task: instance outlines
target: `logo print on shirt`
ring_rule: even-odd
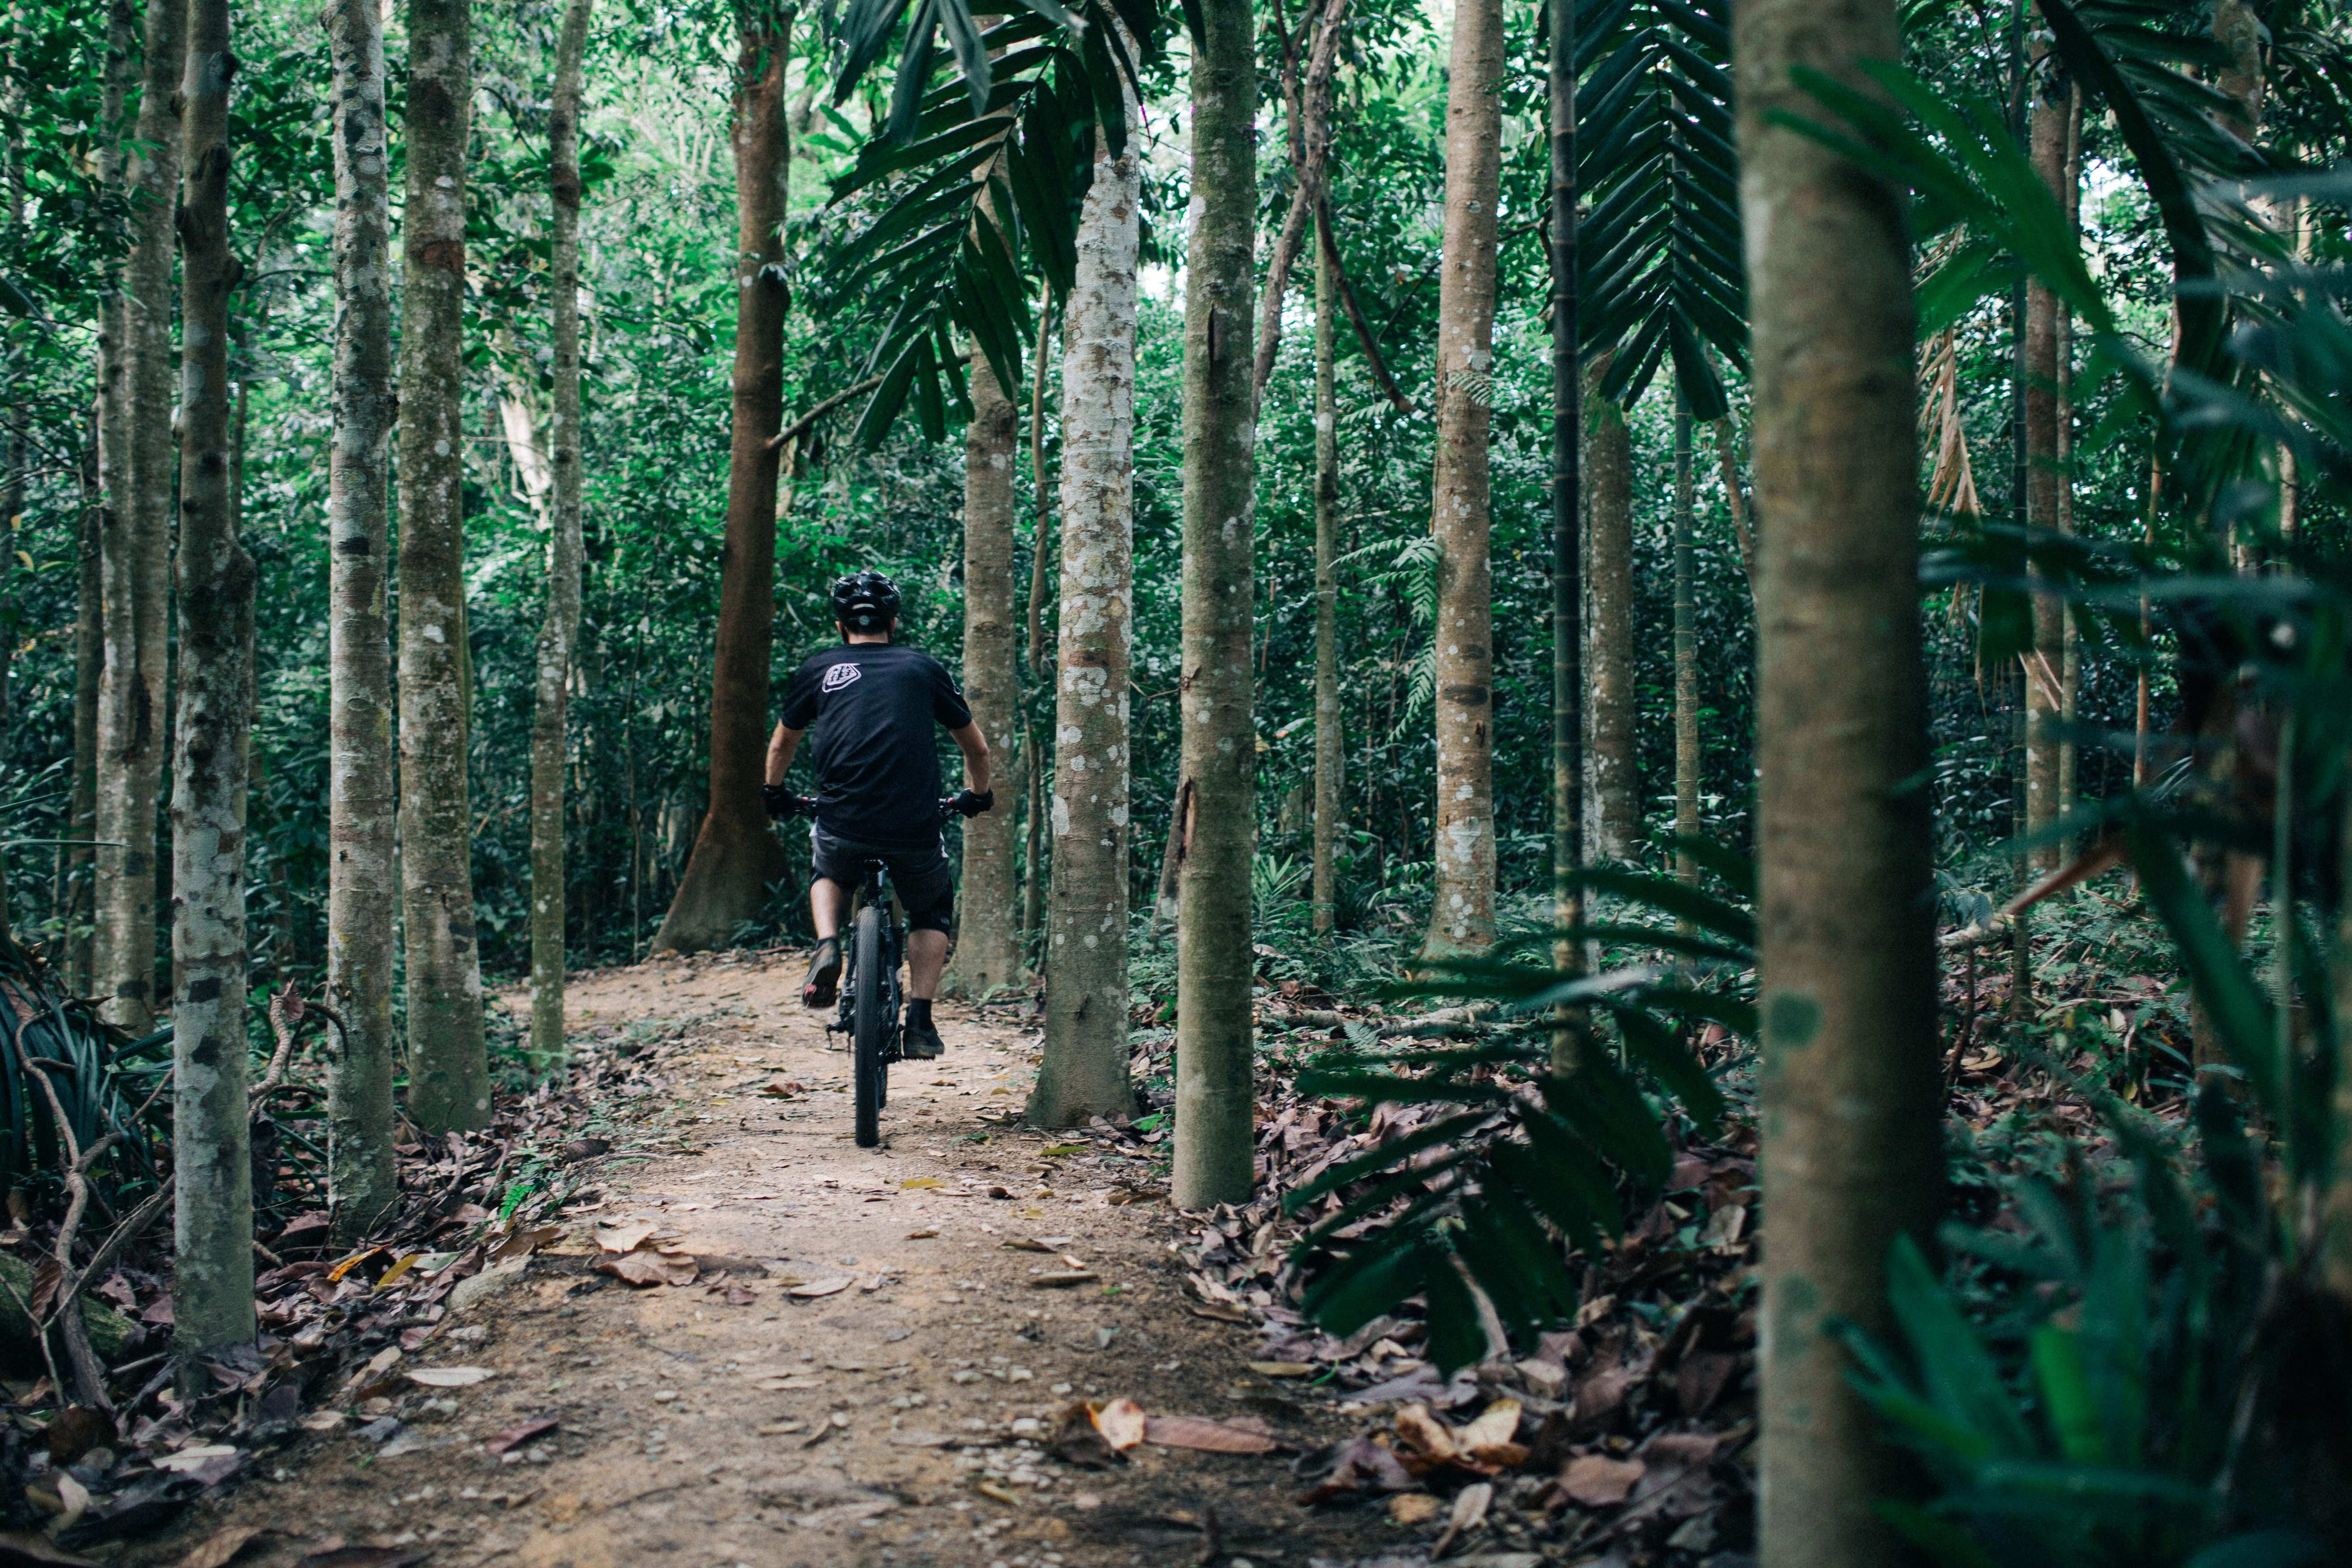
[[[822,691],[828,692],[838,690],[862,678],[862,668],[854,662],[844,662],[829,667],[822,680]]]

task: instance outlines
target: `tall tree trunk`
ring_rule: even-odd
[[[2061,489],[2058,424],[2059,329],[2057,295],[2036,279],[2027,283],[2024,406],[2027,526],[2038,531],[2056,529]],[[2025,688],[2025,833],[2041,834],[2060,812],[2059,721],[2062,705],[2059,666],[2063,657],[2063,605],[2053,592],[2032,594],[2032,647],[2027,655]],[[2031,156],[2041,177],[2063,202],[2068,102],[2053,87],[2046,47],[2038,47],[2030,130]],[[2028,854],[2029,866],[2042,873],[2061,866],[2061,847],[2053,842],[2034,846]]]
[[[778,457],[767,445],[781,427],[782,329],[789,300],[782,239],[790,153],[784,82],[793,8],[760,4],[740,13],[731,128],[738,204],[736,342],[733,370],[729,500],[711,706],[710,802],[677,893],[654,944],[654,951],[691,952],[729,943],[738,924],[758,915],[768,883],[782,870],[782,850],[759,801],[768,723]]]
[[[1678,837],[1696,837],[1699,831],[1700,750],[1694,547],[1695,505],[1692,417],[1677,384],[1673,429],[1673,496],[1672,537],[1675,778],[1675,832]],[[1677,846],[1674,859],[1675,875],[1686,883],[1696,880],[1696,865],[1688,851]]]
[[[489,1094],[470,862],[463,508],[466,162],[471,100],[470,0],[409,0],[410,86],[405,121],[406,174],[398,434],[400,516],[399,681],[400,832],[411,1115],[429,1133],[488,1125]]]
[[[1181,781],[1175,801],[1180,889],[1176,1085],[1171,1201],[1187,1210],[1246,1200],[1255,1184],[1252,864],[1255,847],[1254,490],[1256,394],[1249,353],[1255,210],[1256,79],[1249,0],[1200,0],[1203,43],[1193,58],[1191,79],[1192,197],[1184,357],[1184,530],[1181,691]]]
[[[173,271],[181,144],[178,98],[185,43],[183,0],[148,0],[145,16],[144,68],[136,132],[140,151],[128,168],[133,239],[121,300],[122,374],[107,377],[113,398],[104,452],[109,508],[102,517],[101,569],[106,647],[100,690],[94,956],[98,989],[107,1018],[137,1035],[148,1031],[154,1016],[157,809],[165,745],[164,727],[173,469]]]
[[[1630,433],[1621,406],[1595,395],[1585,398],[1585,426],[1588,447],[1585,479],[1591,613],[1587,641],[1590,655],[1591,744],[1589,762],[1592,803],[1593,853],[1602,860],[1629,861],[1637,856],[1643,833],[1635,727],[1637,717]],[[1596,382],[1604,366],[1595,365],[1590,377]]]
[[[2054,519],[2058,532],[2071,536],[2074,531],[2074,494],[2071,310],[2062,302],[2058,307],[2056,329],[2054,458],[2058,478]],[[2081,663],[2076,626],[2062,606],[2058,761],[2054,810],[2061,815],[2072,810],[2078,795],[2079,748],[2073,734],[2079,706]],[[2082,93],[2079,82],[2070,85],[2066,114],[2066,149],[2061,195],[2071,233],[2078,230],[2081,165]],[[2071,835],[2054,847],[2057,864],[2068,864],[2074,858],[2074,841]]]
[[[1916,487],[1910,256],[1902,192],[1773,119],[1815,112],[1790,71],[1801,65],[1866,91],[1862,62],[1897,58],[1901,43],[1890,0],[1747,0],[1735,13],[1738,126],[1753,341],[1753,459],[1761,570],[1759,667],[1759,971],[1765,1238],[1759,1529],[1762,1568],[1878,1568],[1907,1559],[1876,1506],[1902,1486],[1906,1464],[1849,1383],[1850,1358],[1824,1330],[1840,1320],[1885,1336],[1888,1250],[1899,1234],[1925,1239],[1938,1209],[1941,1167],[1929,800],[1915,781],[1928,761],[1916,577]]]
[[[394,1086],[397,1051],[392,1007],[397,901],[393,700],[384,571],[388,557],[387,461],[394,424],[384,49],[376,0],[331,0],[324,14],[333,72],[336,203],[334,264],[337,301],[331,401],[334,430],[330,450],[330,745],[327,994],[345,1025],[327,1068],[331,1207],[340,1239],[352,1242],[369,1233],[398,1194],[394,1144]]]
[[[1316,476],[1315,480],[1316,558],[1315,769],[1311,889],[1314,930],[1319,934],[1331,932],[1336,923],[1336,853],[1344,814],[1345,751],[1338,658],[1339,463],[1336,385],[1336,280],[1329,253],[1319,242],[1320,227],[1328,221],[1318,206],[1315,309]]]
[[[1117,160],[1101,144],[1077,229],[1077,266],[1064,317],[1060,563],[1055,759],[1050,806],[1053,842],[1045,945],[1046,1002],[1043,1059],[1027,1109],[1030,1121],[1047,1128],[1080,1124],[1095,1115],[1124,1115],[1129,1111],[1128,946],[1130,772],[1129,679],[1132,628],[1133,424],[1137,258],[1139,237],[1139,150],[1132,140]]]
[[[183,89],[185,186],[178,219],[183,248],[182,500],[178,565],[178,711],[174,721],[175,785],[173,805],[174,1135],[175,1215],[173,1350],[183,1363],[182,1383],[210,1384],[194,1359],[210,1351],[252,1342],[256,1331],[247,1072],[246,787],[252,689],[255,565],[238,541],[230,510],[227,302],[238,268],[228,248],[230,27],[228,0],[190,0]]]
[[[1019,427],[1015,408],[983,356],[976,354],[969,384],[974,416],[967,429],[965,448],[963,676],[965,695],[976,722],[995,755],[1009,762],[1016,755],[1013,742],[1019,692],[1013,598],[1014,450]],[[953,959],[946,978],[949,994],[979,998],[1020,982],[1013,850],[1014,817],[1009,766],[1006,798],[1001,808],[964,821],[959,925]]]
[[[68,838],[83,842],[95,837],[99,712],[103,652],[100,539],[104,502],[100,476],[100,415],[94,396],[89,433],[81,456],[82,509],[78,526],[75,641],[74,764]],[[68,984],[76,995],[89,995],[94,984],[89,928],[95,850],[79,842],[68,849],[68,889],[64,909]],[[101,310],[115,312],[110,302]]]
[[[582,550],[581,370],[578,298],[581,182],[576,145],[583,96],[583,61],[593,0],[567,0],[559,37],[550,119],[551,265],[553,277],[552,343],[553,408],[549,446],[552,482],[551,540],[545,605],[537,647],[531,751],[531,1051],[543,1069],[563,1058],[566,898],[564,789],[566,768],[566,698],[581,609]]]
[[[1436,368],[1437,431],[1433,525],[1438,551],[1435,647],[1436,779],[1433,900],[1423,952],[1432,958],[1481,951],[1493,941],[1496,863],[1492,791],[1492,690],[1489,442],[1496,254],[1503,23],[1501,0],[1463,0],[1454,14],[1446,110],[1444,209]]]
[[[1552,328],[1552,539],[1551,584],[1552,684],[1552,868],[1554,924],[1562,931],[1580,923],[1582,900],[1575,877],[1583,861],[1583,531],[1584,504],[1580,459],[1583,439],[1577,237],[1577,108],[1574,40],[1578,31],[1576,0],[1548,0],[1549,225]],[[1563,1074],[1574,1068],[1578,1031],[1567,1016],[1554,1037],[1553,1069]],[[1562,941],[1555,950],[1555,963],[1564,971],[1581,968],[1580,944]]]

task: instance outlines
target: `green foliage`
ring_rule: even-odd
[[[1579,881],[1617,905],[1610,920],[1507,942],[1489,956],[1431,965],[1425,978],[1396,994],[1453,997],[1496,1006],[1506,1022],[1498,1037],[1464,1048],[1381,1049],[1370,1031],[1351,1028],[1349,1046],[1325,1053],[1298,1074],[1301,1093],[1349,1098],[1381,1110],[1398,1132],[1285,1197],[1286,1210],[1316,1216],[1295,1250],[1311,1280],[1303,1305],[1328,1331],[1342,1335],[1417,1295],[1427,1299],[1432,1357],[1447,1372],[1487,1354],[1471,1290],[1484,1294],[1509,1332],[1527,1340],[1575,1311],[1579,1301],[1564,1258],[1621,1234],[1628,1204],[1662,1185],[1672,1163],[1673,1106],[1702,1135],[1725,1111],[1723,1093],[1679,1037],[1691,1022],[1717,1022],[1737,1035],[1753,1036],[1751,871],[1734,853],[1694,841],[1692,847],[1726,882],[1728,896],[1711,895],[1659,875],[1587,870]],[[1588,974],[1554,967],[1553,943],[1630,944],[1708,961],[1688,971],[1631,964]],[[1560,1009],[1575,1039],[1572,1067],[1555,1059]]]

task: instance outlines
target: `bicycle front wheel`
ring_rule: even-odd
[[[862,1148],[879,1144],[878,1121],[885,1090],[885,1046],[889,1022],[884,952],[884,910],[871,903],[859,912],[855,927],[853,957],[854,999],[853,1064],[856,1143]]]

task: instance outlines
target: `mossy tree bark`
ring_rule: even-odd
[[[1585,552],[1589,586],[1589,751],[1591,852],[1602,860],[1630,861],[1638,854],[1643,829],[1636,729],[1638,708],[1635,659],[1631,443],[1622,408],[1589,393],[1584,401],[1587,451],[1583,470],[1587,534]],[[1596,381],[1605,366],[1595,365],[1589,377]]]
[[[566,702],[582,601],[581,360],[578,299],[582,186],[576,150],[583,94],[583,62],[593,0],[567,0],[559,34],[550,122],[552,414],[548,446],[552,485],[551,533],[544,607],[536,649],[530,784],[531,879],[531,1053],[543,1070],[564,1056],[564,974],[567,902],[565,857]]]
[[[2057,528],[2061,483],[2058,427],[2059,307],[2056,293],[2035,279],[2027,283],[2023,435],[2027,481],[2025,523],[2036,531]],[[2032,597],[2032,647],[2025,654],[2025,832],[2039,835],[2060,812],[2060,728],[2064,608],[2053,593],[2036,592]],[[2051,71],[2054,64],[2045,45],[2036,49],[2029,140],[2032,163],[2045,183],[2063,198],[2068,105]],[[2060,846],[2051,841],[2031,848],[2027,863],[2039,873],[2056,870],[2062,863]]]
[[[1329,248],[1319,242],[1328,216],[1319,207],[1316,216],[1318,237],[1315,295],[1316,477],[1315,768],[1311,886],[1314,930],[1328,934],[1336,926],[1336,855],[1345,811],[1345,738],[1340,700],[1338,654],[1339,458],[1336,386],[1337,286]]]
[[[175,1243],[173,1286],[173,1342],[185,1382],[210,1382],[192,1363],[205,1352],[251,1342],[256,1332],[251,1173],[248,1149],[245,808],[252,681],[255,564],[237,539],[232,508],[227,358],[229,296],[239,270],[228,247],[230,26],[227,0],[190,0],[183,86],[184,190],[177,221],[182,239],[181,521],[178,547],[178,684],[173,823]]]
[[[733,368],[729,498],[711,706],[710,801],[677,893],[654,944],[654,951],[690,952],[728,944],[739,924],[758,915],[782,855],[759,800],[767,734],[779,455],[767,447],[782,423],[782,326],[789,304],[782,239],[790,165],[785,76],[793,9],[758,0],[740,11],[731,130],[738,205],[736,347]]]
[[[328,1068],[331,1210],[342,1240],[362,1237],[396,1197],[393,1101],[397,1051],[392,1006],[396,906],[394,763],[390,642],[385,604],[389,447],[394,429],[385,63],[379,11],[373,0],[331,0],[324,14],[332,65],[336,200],[334,265],[337,301],[331,401],[333,429],[329,458],[330,619],[329,884],[327,915],[327,992],[344,1022]]]
[[[110,408],[103,464],[108,506],[101,519],[101,592],[104,609],[104,672],[100,689],[94,936],[96,986],[106,1017],[136,1035],[148,1031],[154,1017],[157,812],[163,761],[173,469],[173,274],[182,136],[178,104],[185,42],[183,0],[148,0],[144,19],[144,63],[135,134],[137,149],[127,168],[132,241],[119,303],[121,374],[109,374]]]
[[[1937,1213],[1941,1164],[1929,798],[1916,784],[1928,759],[1916,578],[1917,527],[1910,255],[1903,193],[1770,117],[1814,112],[1790,71],[1802,65],[1868,91],[1863,63],[1898,58],[1899,36],[1890,0],[1746,0],[1735,16],[1739,154],[1753,339],[1755,512],[1760,538],[1759,700],[1761,1112],[1765,1241],[1760,1558],[1766,1568],[1875,1568],[1906,1560],[1900,1541],[1874,1509],[1903,1486],[1904,1461],[1847,1380],[1851,1361],[1824,1329],[1840,1319],[1885,1336],[1888,1249],[1898,1234],[1925,1238]]]
[[[428,1132],[480,1128],[489,1121],[489,1089],[471,873],[464,554],[464,308],[467,154],[471,101],[470,0],[408,0],[409,62],[398,443],[400,515],[399,675],[400,843],[411,1116]]]
[[[1188,257],[1184,385],[1184,534],[1181,667],[1181,771],[1171,849],[1179,875],[1178,1013],[1171,1202],[1186,1210],[1245,1200],[1255,1184],[1252,861],[1255,847],[1254,491],[1256,397],[1250,345],[1256,186],[1255,153],[1256,81],[1249,0],[1200,0],[1203,46],[1194,54],[1191,74],[1192,213]]]
[[[1432,958],[1483,951],[1493,941],[1496,863],[1492,791],[1492,689],[1489,436],[1496,254],[1503,26],[1501,0],[1463,0],[1454,12],[1445,123],[1445,184],[1436,368],[1437,435],[1433,527],[1438,549],[1435,650],[1436,780],[1433,901],[1423,952]]]
[[[984,357],[975,353],[969,385],[974,414],[965,438],[963,692],[992,753],[1011,763],[1018,752],[1014,742],[1018,699],[1013,596],[1014,449],[1019,428],[1015,407]],[[957,944],[945,981],[948,993],[977,998],[1018,984],[1021,973],[1014,864],[1015,806],[1013,769],[1010,767],[997,809],[963,822]]]
[[[1130,773],[1129,678],[1131,656],[1136,273],[1139,232],[1139,150],[1132,141],[1118,159],[1101,145],[1077,229],[1077,266],[1064,319],[1060,563],[1055,754],[1049,808],[1052,839],[1045,949],[1046,1006],[1043,1059],[1027,1110],[1032,1123],[1054,1128],[1129,1112],[1128,938]]]

